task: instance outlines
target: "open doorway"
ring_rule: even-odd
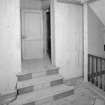
[[[50,3],[47,10],[43,16],[43,10],[44,11],[42,7],[38,7],[38,5],[44,3],[41,1],[30,0],[32,1],[32,5],[27,3],[25,3],[29,0],[21,0],[21,32],[21,43],[22,41],[21,47],[22,51],[21,55],[22,61],[22,72],[39,72],[43,70],[47,70],[45,69],[53,66],[51,62],[51,30],[50,7]],[[42,17],[45,16],[46,19],[45,19]],[[46,32],[44,36],[44,34],[45,30]],[[36,5],[33,6],[33,4],[34,4]],[[46,42],[46,46],[45,44]],[[26,4],[28,5],[25,5]]]
[[[46,43],[47,41],[46,46],[46,50],[48,51],[46,51],[51,62],[51,25],[50,12],[50,8],[48,8],[46,12]]]

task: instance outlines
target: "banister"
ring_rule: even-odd
[[[100,88],[100,89],[105,90],[105,82],[104,84],[105,78],[105,58],[103,57],[95,56],[97,55],[88,54],[88,81]]]

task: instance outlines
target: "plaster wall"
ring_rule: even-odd
[[[16,76],[17,73],[20,72],[21,61],[20,60],[20,5],[19,0],[0,0],[0,93],[4,93],[10,91],[10,90],[14,90],[15,88],[17,79]]]
[[[55,0],[54,5],[55,5],[54,12],[54,16],[55,24],[54,22],[55,30],[55,58],[56,66],[60,67],[60,70],[61,76],[62,74],[65,79],[76,77],[82,76],[82,63],[83,65],[82,58],[83,51],[82,48],[82,35],[83,31],[82,24],[82,7],[80,6],[67,3],[64,3],[58,2]]]

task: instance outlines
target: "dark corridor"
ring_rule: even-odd
[[[50,11],[48,11],[47,13],[46,11],[47,23],[47,52],[50,59],[51,61],[51,28],[50,15]]]

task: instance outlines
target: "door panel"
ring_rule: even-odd
[[[39,12],[37,11],[26,10],[28,11],[23,11],[22,26],[22,51],[23,59],[35,59],[42,58],[43,56],[43,43],[42,28],[42,15],[40,11]]]

